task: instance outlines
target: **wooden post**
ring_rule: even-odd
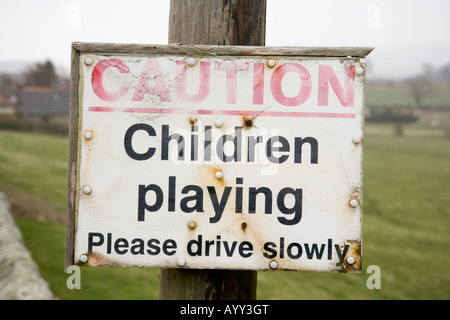
[[[171,0],[169,22],[169,44],[178,43],[189,45],[234,45],[265,46],[266,0]],[[257,271],[237,270],[160,269],[160,290],[159,299],[196,300],[256,300],[257,276]]]
[[[169,44],[176,43],[181,43],[187,45],[231,45],[264,46],[265,42],[266,0],[171,0],[170,6],[169,27]]]

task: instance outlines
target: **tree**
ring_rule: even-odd
[[[422,105],[424,96],[428,95],[431,91],[431,87],[432,87],[430,82],[427,78],[422,75],[412,78],[411,77],[408,81],[409,86],[415,102],[416,106],[420,108],[424,106]]]
[[[411,91],[414,100],[417,107],[419,108],[423,107],[423,100],[425,96],[431,94],[433,89],[433,80],[435,72],[433,67],[427,64],[423,65],[424,71],[420,74],[407,80],[407,83]]]
[[[0,96],[2,96],[8,98],[13,94],[14,85],[14,81],[13,80],[9,74],[0,74]]]
[[[450,81],[450,63],[446,64],[448,65],[443,66],[440,70],[440,76],[443,81]]]
[[[25,85],[40,86],[53,86],[57,85],[58,81],[58,77],[55,71],[55,68],[53,64],[50,60],[47,60],[43,63],[37,63],[32,67],[26,71],[24,75],[25,77]]]

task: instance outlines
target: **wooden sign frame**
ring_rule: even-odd
[[[103,55],[140,56],[159,55],[181,55],[195,57],[215,57],[219,56],[236,57],[248,56],[269,59],[273,56],[287,58],[301,57],[305,59],[317,59],[328,58],[338,60],[348,59],[354,61],[361,61],[361,66],[364,67],[364,59],[374,48],[320,48],[298,47],[262,47],[240,46],[176,45],[147,45],[125,44],[93,43],[78,43],[72,43],[71,89],[69,145],[67,216],[66,244],[65,269],[76,263],[74,256],[75,250],[75,237],[77,225],[77,207],[82,187],[79,183],[79,174],[80,151],[82,140],[80,129],[80,106],[83,93],[81,84],[83,79],[79,78],[81,74],[82,55],[90,54]],[[346,264],[348,271],[358,271],[360,267],[360,260],[356,263]],[[360,242],[350,249],[358,252],[360,256]],[[361,205],[362,196],[353,196]]]

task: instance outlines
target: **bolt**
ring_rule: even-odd
[[[189,229],[193,229],[192,230],[196,228],[196,222],[194,221],[190,221],[188,224]]]
[[[93,64],[93,59],[90,57],[86,57],[84,61],[87,66],[89,66]]]
[[[83,192],[86,194],[90,194],[92,191],[91,187],[89,186],[84,186],[83,188]]]
[[[271,269],[277,269],[278,267],[278,263],[275,261],[271,261],[269,265]]]
[[[352,265],[356,262],[355,258],[353,257],[348,257],[346,261],[347,261],[347,264]]]
[[[186,263],[186,261],[184,259],[180,258],[177,263],[179,265],[177,266],[183,267]]]
[[[196,60],[193,58],[189,58],[188,61],[188,65],[190,66],[194,66],[196,64]]]
[[[273,68],[274,67],[276,63],[275,64],[275,60],[271,59],[270,61],[269,59],[267,63],[268,67]]]
[[[356,199],[352,199],[350,202],[350,206],[354,208],[358,206],[358,201]]]
[[[88,261],[88,257],[87,256],[83,254],[83,255],[80,256],[80,262],[85,263]]]
[[[352,139],[353,143],[355,144],[359,144],[361,141],[361,137],[359,136],[354,136]]]
[[[84,135],[85,139],[89,140],[92,139],[93,135],[94,134],[90,131],[86,131]]]
[[[358,67],[357,69],[356,67],[356,75],[360,76],[363,75],[364,71],[362,68]]]
[[[193,124],[197,121],[197,117],[195,115],[191,115],[189,119],[191,121],[189,122]]]
[[[242,229],[244,229],[244,231],[247,227],[247,223],[245,222],[244,221],[241,225]]]
[[[223,121],[219,119],[215,121],[215,126],[218,128],[222,127],[223,123]]]
[[[223,172],[219,170],[220,171],[216,171],[215,176],[217,179],[222,179],[223,177]]]

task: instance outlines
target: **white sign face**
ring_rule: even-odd
[[[224,56],[161,54],[142,55],[81,53],[80,57],[77,203],[74,263],[90,265],[226,269],[334,271],[356,271],[360,270],[361,246],[362,163],[364,60],[359,58],[338,58],[296,57]]]

